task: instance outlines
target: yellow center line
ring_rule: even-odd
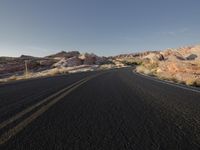
[[[52,106],[67,95],[71,92],[75,90],[77,88],[82,85],[86,82],[99,75],[100,75],[99,73],[98,75],[94,75],[89,77],[87,77],[65,88],[54,94],[48,97],[42,101],[38,103],[33,106],[30,107],[19,113],[15,116],[4,122],[0,124],[0,129],[6,126],[31,111],[35,108],[41,105],[51,99],[54,98],[54,99],[50,101],[50,102],[43,106],[38,110],[25,119],[21,122],[11,129],[9,130],[0,137],[0,144],[4,144],[6,142],[12,137],[14,136],[23,129],[29,124],[45,112]],[[60,94],[62,95],[59,95]]]
[[[75,85],[82,81],[86,79],[87,78],[85,78],[81,80],[75,83],[74,83],[71,85],[57,92],[41,101],[26,109],[20,112],[14,116],[5,121],[0,124],[0,129],[4,128],[4,127],[20,118],[21,117],[30,112],[34,109],[38,107],[46,102],[50,100],[61,93]]]

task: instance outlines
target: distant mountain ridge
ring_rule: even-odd
[[[24,64],[26,59],[28,62],[28,67],[29,69],[40,70],[41,68],[45,69],[46,68],[47,69],[55,67],[69,67],[83,65],[94,65],[104,63],[104,61],[108,61],[106,57],[98,57],[97,55],[88,53],[82,54],[78,51],[73,51],[65,52],[67,51],[62,51],[48,56],[42,57],[37,57],[26,55],[22,55],[19,57],[0,57],[0,74],[8,73],[12,73],[25,70],[24,69],[25,65]]]
[[[106,57],[100,57],[94,54],[86,53],[81,54],[79,51],[62,51],[48,56],[42,57],[37,57],[25,55],[21,55],[20,57],[0,57],[0,77],[5,74],[15,74],[20,72],[23,73],[25,69],[25,60],[27,63],[29,71],[30,70],[33,72],[38,72],[42,70],[50,70],[54,68],[60,69],[63,68],[66,70],[76,68],[86,67],[87,66],[91,68],[97,67],[102,68],[106,68],[123,67],[128,65],[137,66],[136,71],[146,74],[156,76],[163,79],[172,80],[178,82],[182,82],[191,85],[195,84],[200,86],[200,45],[194,45],[180,48],[172,49],[168,49],[160,51],[150,51],[134,53],[126,54],[121,54],[116,56]]]

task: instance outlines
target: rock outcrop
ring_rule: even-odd
[[[68,51],[70,52],[61,51],[61,52],[48,56],[45,57],[48,58],[61,60],[63,58],[70,58],[76,56],[78,57],[80,54],[80,52],[76,51]]]
[[[193,46],[175,49],[168,49],[163,51],[159,51],[159,55],[158,53],[151,53],[148,55],[144,57],[142,57],[143,65],[138,67],[137,70],[144,73],[151,74],[163,79],[172,80],[176,82],[187,83],[185,84],[191,85],[200,86],[200,62],[199,64],[200,58],[200,47],[198,44],[197,46]],[[147,58],[151,61],[144,61],[145,58]]]
[[[69,58],[64,58],[62,59],[58,62],[53,65],[53,67],[70,67],[79,66],[83,64],[81,59],[76,56]]]
[[[41,71],[56,70],[64,70],[64,72],[71,70],[76,71],[78,68],[84,70],[93,69],[97,67],[105,69],[106,68],[123,67],[129,65],[138,65],[137,70],[141,72],[159,77],[159,78],[171,80],[178,82],[182,82],[191,85],[196,85],[200,86],[200,45],[195,45],[197,46],[192,46],[175,49],[167,49],[163,51],[148,51],[140,53],[125,54],[111,57],[100,57],[94,54],[85,53],[81,54],[77,51],[71,51],[67,52],[63,51],[52,55],[41,58],[24,55],[17,57],[0,57],[0,78],[5,75],[17,73],[22,74],[25,69],[25,61],[27,62],[28,68],[32,73]]]
[[[48,56],[42,58],[25,55],[21,55],[20,57],[0,57],[0,74],[6,74],[20,72],[22,73],[25,69],[25,62],[26,60],[27,64],[29,70],[34,72],[35,71],[48,69],[58,67],[58,68],[65,67],[74,67],[84,65],[99,65],[103,64],[107,62],[107,58],[105,57],[98,57],[97,55],[93,54],[86,53],[84,54],[80,54],[80,52],[76,51],[68,51],[70,52],[61,51],[61,52]]]

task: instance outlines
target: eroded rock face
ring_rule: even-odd
[[[61,60],[51,66],[55,67],[62,67],[66,65],[66,58],[62,58]]]
[[[75,56],[71,58],[68,58],[66,61],[67,68],[68,67],[72,67],[82,65],[82,60],[76,56]]]
[[[22,71],[26,70],[25,69],[25,65],[24,61],[19,61],[21,60],[17,61],[18,60],[10,62],[9,62],[6,64],[1,64],[0,73],[1,74],[12,73]],[[40,67],[40,66],[39,62],[35,61],[31,61],[27,63],[29,69],[35,69]]]
[[[173,57],[175,57],[180,60],[200,60],[200,45],[195,45],[197,46],[192,46],[186,47],[175,49],[169,49],[162,52],[162,53],[164,56],[165,57],[169,58],[169,59]]]
[[[163,62],[159,64],[159,66],[157,70],[157,75],[160,77],[168,79],[172,79],[172,78],[180,82],[182,82],[187,83],[193,81],[199,81],[200,79],[200,67],[199,65],[184,61],[185,62],[177,61],[178,62],[166,61],[168,62]]]
[[[33,57],[29,56],[20,56],[22,57],[14,58],[6,58],[0,59],[0,74],[5,74],[17,72],[24,71],[25,69],[25,61],[27,61],[27,65],[29,70],[36,70],[40,68],[47,68],[49,67],[56,62],[54,59],[38,58]]]
[[[28,63],[28,69],[33,71],[37,70],[41,70],[48,69],[51,67],[73,67],[83,65],[99,65],[103,64],[107,62],[107,58],[105,57],[98,57],[98,56],[94,54],[84,53],[86,54],[81,54],[77,51],[68,51],[70,52],[61,51],[61,52],[48,56],[42,58],[25,55],[21,55],[20,57],[0,57],[0,73],[3,74],[16,72],[25,70],[25,61],[29,62]]]
[[[131,63],[136,64],[143,64],[143,68],[144,67],[151,70],[147,72],[157,73],[157,75],[161,76],[177,78],[179,80],[185,80],[190,78],[200,79],[200,45],[196,45],[198,46],[193,46],[176,49],[169,49],[162,51],[149,51],[140,53],[119,55],[114,57],[99,57],[94,54],[84,53],[86,54],[81,54],[77,51],[73,51],[67,52],[63,51],[59,53],[42,58],[33,57],[31,56],[23,55],[17,58],[7,57],[0,57],[0,74],[12,73],[20,71],[24,71],[25,68],[24,61],[28,59],[28,68],[33,71],[42,69],[40,70],[48,69],[51,67],[74,67],[82,65],[89,66],[107,64],[118,66],[123,66],[125,60]]]
[[[97,65],[101,65],[104,64],[109,63],[108,59],[105,57],[97,57],[96,60],[95,64]]]
[[[86,53],[85,54],[81,54],[78,56],[74,56],[70,58],[63,58],[58,62],[53,65],[53,67],[72,67],[82,65],[99,65],[104,64],[108,62],[108,59],[105,57],[99,57],[94,54],[90,54]]]
[[[7,64],[1,65],[0,70],[0,74],[4,74],[16,72],[24,70],[24,68],[25,68],[23,64],[17,64],[19,63],[15,64]]]
[[[67,55],[66,52],[63,52],[53,55],[47,57],[53,57],[54,59],[60,60],[52,66],[56,67],[62,66],[67,67],[71,66],[88,65],[99,65],[107,62],[107,58],[105,57],[99,57],[94,54],[84,53],[86,54],[80,54],[79,52],[75,51],[71,52],[67,52]],[[62,55],[62,59],[61,57]],[[58,58],[59,56],[59,59]]]
[[[56,59],[60,60],[64,58],[70,58],[76,56],[77,58],[80,54],[80,52],[76,51],[70,51],[68,52],[62,51],[61,52],[45,57],[48,58]]]
[[[146,59],[148,59],[152,61],[163,61],[165,59],[163,55],[159,53],[151,53],[147,55],[143,58]]]
[[[199,57],[195,54],[191,54],[185,58],[188,60],[194,60]]]
[[[38,61],[41,66],[50,66],[57,62],[57,61],[50,59],[43,59],[45,60],[40,60]]]
[[[83,60],[83,64],[88,65],[92,65],[96,64],[97,56],[92,54],[85,54],[85,59]]]
[[[161,55],[155,54],[156,53],[151,53],[143,58],[143,66],[145,71],[155,75],[161,78],[172,80],[174,80],[178,82],[183,82],[190,85],[194,84],[196,85],[198,81],[199,87],[200,85],[200,46],[189,46],[191,47],[187,47],[176,49],[168,49],[160,52]],[[141,66],[138,70],[140,69],[140,71],[142,67]],[[146,59],[150,60],[148,61],[144,60]]]

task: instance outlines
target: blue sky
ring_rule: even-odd
[[[158,50],[167,48],[176,47],[200,43],[200,0],[0,0],[0,55],[17,56],[24,54],[38,56],[43,56],[63,50],[69,51],[72,50],[78,50],[81,52],[92,52],[97,54],[106,56],[146,50]]]

